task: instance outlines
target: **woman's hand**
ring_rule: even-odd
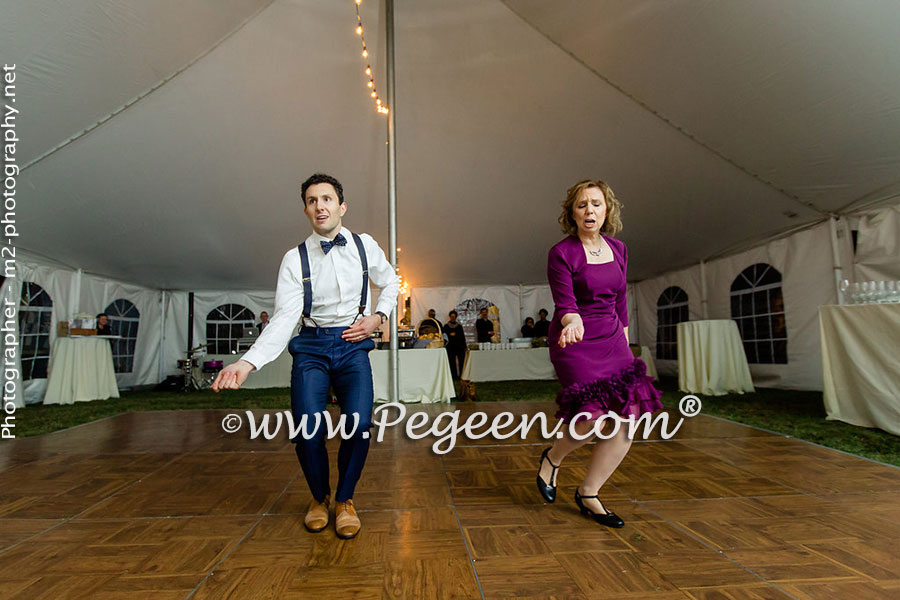
[[[563,327],[558,341],[559,347],[564,348],[568,345],[574,344],[582,340],[584,335],[584,329],[583,322],[579,314],[572,313],[563,316],[562,321]]]

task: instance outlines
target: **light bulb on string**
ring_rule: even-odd
[[[368,61],[369,55],[365,38],[363,25],[361,15],[359,8],[362,0],[355,0],[356,7],[357,25],[355,32],[360,37],[362,48],[361,56],[366,60],[366,64],[365,73],[368,77],[367,86],[371,91],[369,96],[376,100],[375,110],[380,114],[386,114],[389,112],[378,95],[375,86],[373,71],[371,66]]]

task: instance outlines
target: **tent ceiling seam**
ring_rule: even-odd
[[[853,213],[880,206],[900,197],[900,180],[882,186],[869,193],[863,195],[834,211],[836,214],[841,215]]]
[[[498,0],[509,10],[528,26],[591,73],[633,102],[693,142],[745,174],[768,187],[773,189],[794,202],[823,215],[828,215],[828,211],[821,209],[811,202],[802,200],[798,197],[738,163],[734,160],[700,140],[700,139],[635,96],[588,64],[573,52],[563,46],[511,6],[507,0]]]
[[[126,103],[111,113],[54,147],[26,163],[20,170],[21,173],[87,135],[151,94],[201,60],[242,29],[276,1],[270,0],[267,4],[261,7],[236,27],[199,54],[189,62]]]

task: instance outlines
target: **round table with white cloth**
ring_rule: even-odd
[[[112,357],[111,345],[107,338],[86,337],[58,337],[52,346],[47,386],[43,404],[71,404],[82,401],[99,400],[119,397]]]
[[[677,326],[677,337],[679,388],[683,392],[717,396],[732,393],[754,392],[754,388],[748,364],[736,322],[732,320],[701,320],[681,322]]]

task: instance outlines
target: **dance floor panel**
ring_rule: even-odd
[[[199,410],[149,412],[121,415],[61,432],[0,444],[0,597],[17,599],[100,598],[194,599],[233,598],[406,598],[737,599],[900,598],[900,469],[701,414],[687,422],[672,440],[638,441],[600,495],[627,523],[622,530],[607,529],[580,516],[573,503],[573,491],[585,474],[591,446],[578,450],[562,464],[557,503],[545,504],[533,484],[544,441],[535,429],[526,438],[459,440],[447,455],[432,452],[433,437],[409,440],[398,426],[389,430],[383,442],[374,442],[354,499],[364,527],[357,539],[341,541],[331,528],[317,535],[306,532],[302,522],[310,497],[291,445],[283,434],[271,441],[249,440],[246,431],[226,435],[220,423],[228,411]],[[491,418],[506,410],[516,415],[553,414],[554,405],[524,402],[407,407],[433,416],[459,408],[462,419],[478,410]],[[328,443],[335,480],[338,439]]]

